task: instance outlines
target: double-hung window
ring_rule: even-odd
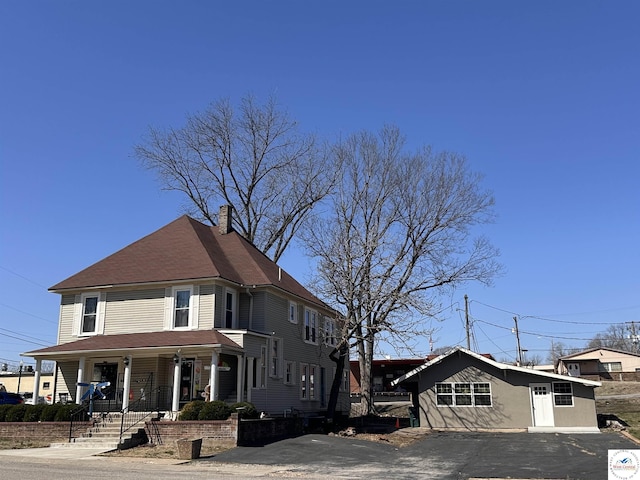
[[[270,340],[271,345],[270,368],[270,376],[276,378],[281,376],[282,347],[282,339],[273,336]]]
[[[173,324],[174,328],[181,328],[189,326],[190,315],[191,289],[176,289],[174,296],[174,322]]]
[[[197,328],[199,301],[199,286],[186,285],[167,287],[165,294],[165,322],[164,327],[166,330],[179,329],[186,329]]]
[[[569,382],[553,382],[553,390],[554,406],[573,406],[573,399],[572,384]]]
[[[305,309],[304,328],[304,338],[305,342],[312,343],[317,343],[317,312],[313,310],[309,309]]]
[[[473,406],[479,407],[482,406],[492,406],[490,383],[486,382],[459,382],[455,383],[443,382],[435,384],[436,398],[436,404],[439,406],[452,406],[456,407]]]
[[[318,368],[316,365],[304,364],[300,364],[300,398],[303,400],[315,400],[317,393],[316,383],[317,379],[317,372]]]
[[[231,289],[225,289],[225,309],[224,313],[225,317],[224,324],[224,328],[236,328],[236,291]]]
[[[285,384],[289,385],[293,385],[295,382],[295,362],[289,361],[288,360],[285,364],[284,381]]]
[[[335,321],[332,319],[327,317],[325,320],[325,344],[331,346],[335,346],[337,342],[336,341],[336,328]]]
[[[96,332],[98,311],[98,303],[99,299],[98,295],[88,295],[83,297],[83,307],[81,327],[81,334],[92,334]]]

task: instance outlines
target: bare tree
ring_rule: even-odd
[[[144,166],[156,172],[164,189],[180,191],[188,198],[187,212],[204,221],[215,225],[219,204],[230,204],[234,209],[233,228],[275,261],[279,259],[298,230],[309,217],[315,205],[330,193],[336,172],[327,162],[326,149],[311,135],[301,133],[296,122],[270,98],[262,105],[251,96],[245,96],[236,109],[227,98],[212,104],[204,111],[188,117],[183,127],[164,130],[150,128],[146,137],[134,149],[134,153]]]
[[[611,348],[624,351],[636,353],[637,349],[637,344],[634,343],[634,336],[630,327],[624,324],[611,324],[605,332],[596,334],[588,343],[586,347],[587,349],[594,348]]]
[[[328,214],[314,229],[305,230],[304,241],[310,254],[318,260],[318,274],[315,284],[317,292],[347,315],[343,341],[352,340],[360,364],[363,413],[373,412],[371,368],[376,342],[383,339],[397,346],[409,346],[426,334],[424,320],[439,311],[438,290],[470,281],[488,283],[501,270],[496,260],[497,252],[484,237],[471,240],[471,227],[492,220],[493,196],[480,188],[480,176],[469,171],[464,158],[451,152],[434,153],[428,147],[410,155],[404,151],[404,139],[396,127],[385,127],[377,135],[366,132],[353,135],[335,147],[334,156],[342,174]]]

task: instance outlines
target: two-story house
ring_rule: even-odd
[[[328,356],[336,342],[340,319],[336,313],[245,239],[231,228],[232,207],[224,206],[220,212],[218,227],[211,227],[184,216],[55,285],[49,290],[61,295],[57,345],[25,353],[36,360],[36,377],[43,359],[56,361],[55,401],[67,399],[79,403],[90,385],[109,382],[102,390],[113,409],[125,409],[141,398],[157,398],[157,408],[176,413],[186,402],[196,399],[252,402],[258,410],[276,415],[295,410],[309,414],[326,408],[336,365]],[[345,371],[337,410],[348,413],[348,371]]]

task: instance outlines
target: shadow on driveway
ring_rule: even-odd
[[[422,440],[400,449],[392,445],[341,437],[320,435],[307,435],[274,443],[261,447],[239,447],[203,461],[286,466],[288,470],[303,474],[353,478],[433,479],[454,480],[473,478],[566,479],[597,480],[607,479],[608,449],[639,449],[637,444],[618,433],[586,434],[551,434],[448,432],[427,434]]]

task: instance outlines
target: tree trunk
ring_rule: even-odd
[[[329,421],[333,421],[335,417],[336,408],[342,382],[342,377],[344,370],[346,361],[348,357],[348,344],[342,343],[330,354],[330,358],[336,363],[336,370],[331,387],[326,417]]]
[[[361,400],[361,411],[362,415],[369,415],[374,412],[373,389],[371,374],[373,354],[373,337],[369,335],[364,339],[358,341],[360,376]]]

